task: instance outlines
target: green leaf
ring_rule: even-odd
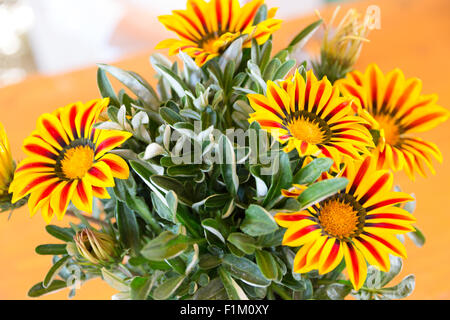
[[[232,195],[236,196],[239,185],[239,180],[236,171],[236,160],[233,146],[230,140],[224,135],[222,135],[219,140],[218,144],[219,148],[219,156],[222,162],[220,166],[223,179],[228,190]]]
[[[39,297],[46,294],[58,291],[67,287],[67,283],[65,281],[59,280],[54,280],[48,287],[44,287],[42,282],[39,283],[33,286],[28,292],[28,296],[34,298]]]
[[[332,159],[324,157],[325,158],[317,158],[298,171],[293,178],[293,184],[309,184],[315,181],[319,178],[322,173],[328,171],[331,167],[333,163]]]
[[[191,244],[196,242],[183,235],[175,234],[169,231],[164,231],[159,235],[150,241],[145,245],[141,251],[142,255],[149,260],[160,261],[173,258],[181,254]]]
[[[164,66],[160,64],[153,64],[154,69],[163,77],[167,80],[172,88],[177,94],[180,98],[185,96],[185,90],[189,90],[189,89],[181,78],[175,73],[171,70]]]
[[[278,269],[277,264],[275,259],[269,252],[262,250],[256,250],[255,254],[256,262],[264,277],[270,280],[276,280],[278,277]]]
[[[199,259],[199,266],[201,269],[206,270],[214,268],[222,263],[222,260],[218,257],[214,255],[208,254],[203,254],[205,255],[201,255]]]
[[[210,232],[216,236],[221,242],[225,243],[225,239],[221,231],[222,228],[221,227],[217,221],[211,218],[204,219],[201,223],[204,229]]]
[[[254,253],[255,251],[256,245],[256,241],[254,238],[242,233],[237,232],[233,233],[232,233],[228,236],[227,240],[235,246],[240,250],[249,255]]]
[[[232,300],[249,300],[242,288],[236,282],[222,266],[218,270],[219,275],[225,288],[229,298]]]
[[[404,278],[400,283],[393,287],[385,288],[381,289],[380,292],[385,299],[402,299],[408,297],[413,291],[415,287],[415,276],[411,274]]]
[[[159,187],[167,191],[167,192],[171,190],[175,192],[178,197],[179,201],[189,206],[193,205],[192,195],[188,194],[184,185],[177,180],[173,178],[165,176],[159,175],[154,175],[150,177],[151,182],[152,182]]]
[[[141,79],[136,78],[136,75],[130,72],[126,71],[114,66],[103,64],[98,64],[99,68],[109,73],[116,78],[123,84],[131,90],[134,94],[148,105],[151,106],[155,105],[159,105],[159,100],[156,94],[152,88],[144,84],[140,81]]]
[[[231,254],[226,254],[223,259],[223,266],[228,272],[231,276],[244,282],[255,286],[264,287],[270,285],[270,281],[265,278],[261,272],[258,266],[253,262],[243,257],[237,257]]]
[[[416,227],[414,227],[416,230],[412,232],[407,233],[407,235],[414,243],[417,247],[422,247],[425,243],[426,240],[424,234]]]
[[[219,277],[212,280],[205,286],[197,290],[198,291],[194,294],[193,299],[198,300],[223,300],[228,298],[228,296],[222,282],[220,278]]]
[[[136,196],[132,196],[128,193],[126,196],[126,205],[131,209],[137,213],[146,223],[152,226],[152,227],[155,231],[159,231],[160,229],[159,225],[157,223],[154,219],[150,210],[146,202],[140,197]]]
[[[167,107],[161,107],[159,111],[159,113],[162,119],[166,122],[171,125],[175,125],[176,123],[185,121],[185,119],[183,118],[177,113],[171,109]]]
[[[119,231],[120,240],[126,247],[131,248],[136,252],[138,252],[140,244],[139,228],[137,222],[136,217],[133,211],[129,209],[127,205],[120,201],[116,201],[115,215]]]
[[[274,58],[268,63],[266,68],[265,68],[263,73],[262,76],[264,81],[272,80],[274,75],[276,71],[281,65],[281,61],[278,59]]]
[[[274,219],[270,213],[260,206],[253,204],[248,207],[248,208],[245,212],[245,217],[240,227],[243,232],[251,236],[258,236],[272,233],[278,229],[278,226]]]
[[[276,71],[272,78],[272,80],[283,79],[295,65],[296,63],[297,62],[293,59],[290,59],[283,63]]]
[[[172,296],[177,289],[181,284],[185,278],[185,276],[181,275],[168,279],[157,287],[154,291],[152,297],[156,300],[163,300],[167,299]]]
[[[388,272],[380,272],[381,274],[379,288],[381,288],[388,284],[391,281],[401,272],[402,268],[402,259],[398,257],[391,255],[390,256],[390,268]]]
[[[65,242],[69,242],[73,241],[73,236],[74,238],[75,232],[70,228],[64,228],[54,225],[48,225],[45,227],[47,232],[54,237]]]
[[[325,180],[317,182],[313,184],[303,191],[297,199],[301,206],[302,210],[331,196],[343,189],[347,185],[348,181],[346,178],[332,178],[334,179]]]
[[[43,245],[39,245],[35,250],[37,254],[44,255],[56,255],[67,254],[66,248],[66,244],[45,244]]]
[[[153,192],[151,192],[151,197],[153,205],[156,211],[160,217],[166,220],[170,221],[174,223],[175,221],[175,217],[173,213],[163,201]]]
[[[109,97],[110,99],[110,104],[120,108],[120,104],[112,86],[104,70],[98,68],[97,73],[97,84],[100,92],[103,98]]]
[[[288,48],[288,49],[291,53],[294,47],[294,46],[301,42],[303,40],[307,40],[309,35],[310,37],[317,29],[321,24],[323,22],[322,19],[321,19],[312,23],[306,27],[299,33],[295,36],[293,40],[289,43]]]
[[[271,184],[267,194],[262,204],[263,207],[270,208],[277,202],[277,198],[281,196],[281,189],[291,187],[293,178],[291,169],[290,165],[289,156],[283,152],[278,154],[280,155],[276,156],[273,162],[273,168],[277,171],[272,173]]]
[[[63,267],[64,267],[71,257],[69,256],[64,256],[55,263],[50,269],[45,277],[45,278],[42,284],[44,288],[48,288],[52,283],[54,280],[54,278]]]
[[[114,289],[119,290],[117,291],[125,292],[129,291],[129,287],[122,278],[117,275],[111,271],[103,267],[101,270],[102,276],[104,281],[110,286]]]
[[[139,276],[132,279],[130,286],[131,292],[130,292],[132,301],[133,300],[146,300],[152,288],[153,283],[152,278],[148,277],[141,277]]]

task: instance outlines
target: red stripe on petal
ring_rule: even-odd
[[[49,158],[55,160],[57,157],[58,156],[48,150],[38,145],[34,144],[29,144],[24,146],[25,149],[33,153]]]
[[[258,123],[262,126],[278,128],[283,128],[285,127],[281,124],[275,121],[269,120],[258,120]]]
[[[63,212],[68,202],[69,191],[71,187],[72,183],[67,183],[63,188],[61,192],[61,195],[59,205],[59,209],[62,213]]]
[[[390,175],[389,173],[385,173],[379,178],[365,194],[359,201],[362,205],[363,204],[367,201],[383,187],[389,179]]]
[[[366,220],[375,219],[396,219],[401,220],[412,221],[412,219],[407,216],[399,214],[387,213],[381,213],[377,214],[370,214],[366,216]]]
[[[386,240],[378,236],[367,232],[365,232],[361,233],[379,242],[400,256],[404,256],[403,255],[396,247],[391,244]]]
[[[323,267],[324,270],[328,269],[333,262],[334,262],[339,252],[340,244],[340,242],[335,240],[335,242],[327,258],[324,262]],[[331,241],[330,239],[329,241]]]
[[[83,203],[89,203],[89,199],[88,198],[82,182],[80,180],[79,183],[77,185],[77,193],[80,199]]]
[[[353,194],[356,190],[356,189],[359,185],[361,183],[362,179],[365,175],[369,167],[370,163],[370,157],[367,157],[363,162],[360,167],[354,179],[351,187],[349,191],[350,194]]]
[[[107,177],[102,171],[95,167],[92,167],[89,171],[89,173],[97,178],[102,181],[106,181],[108,179]]]
[[[57,176],[53,175],[44,175],[46,176],[41,176],[33,180],[27,185],[25,187],[20,193],[22,195],[24,194],[34,187],[46,181],[55,177]]]
[[[269,89],[273,97],[280,108],[284,111],[286,110],[283,102],[281,98],[276,90],[272,85]]]
[[[434,112],[436,113],[432,113],[418,119],[417,119],[404,128],[405,131],[409,130],[413,128],[423,124],[436,118],[443,116],[445,116],[445,113],[443,112]]]
[[[390,223],[370,223],[370,222],[365,224],[365,227],[374,227],[381,228],[398,230],[403,231],[407,231],[411,230],[409,228],[405,227]]]
[[[119,172],[123,173],[123,172],[127,171],[125,169],[116,162],[110,159],[103,158],[102,161],[108,165],[112,171]]]
[[[55,166],[52,164],[40,162],[36,162],[34,163],[29,163],[21,166],[17,168],[16,173],[24,170],[36,168],[41,168],[39,167],[46,168],[51,168]]]
[[[361,238],[357,238],[360,242],[372,255],[379,264],[385,269],[387,269],[387,265],[386,265],[384,260],[380,254],[373,245],[369,242]]]
[[[337,106],[326,116],[324,120],[326,121],[330,120],[330,119],[341,111],[349,105],[350,101],[345,101],[343,102]]]
[[[288,237],[284,242],[290,242],[295,240],[315,230],[319,228],[317,225],[309,225],[311,226],[307,226],[297,231]]]
[[[367,212],[381,207],[388,206],[399,203],[404,202],[410,200],[410,198],[402,197],[404,198],[394,198],[381,201],[367,208],[366,209]]]
[[[321,82],[317,91],[315,101],[313,107],[311,111],[313,113],[315,113],[317,109],[324,92],[326,85],[325,81]]]
[[[349,250],[351,262],[352,264],[355,283],[359,283],[360,273],[358,260],[357,255],[355,249],[351,243],[347,243],[348,248]]]
[[[97,154],[113,145],[114,145],[124,140],[124,137],[120,136],[114,136],[116,137],[111,137],[106,139],[99,144],[96,149],[96,154]]]
[[[308,219],[312,220],[312,217],[311,217],[307,215],[294,214],[290,215],[278,215],[276,219],[278,220],[285,221],[299,221],[304,219]],[[293,195],[297,195],[299,194],[295,194]]]
[[[60,134],[59,132],[48,119],[44,119],[42,122],[42,124],[50,135],[57,141],[60,146],[64,147],[66,144],[66,143],[64,139]]]

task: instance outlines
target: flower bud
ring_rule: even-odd
[[[328,24],[324,22],[324,36],[321,48],[320,60],[313,63],[314,72],[320,80],[324,75],[332,82],[344,77],[352,68],[359,56],[363,42],[368,42],[367,37],[371,28],[370,19],[370,15],[361,20],[361,15],[354,9],[349,10],[337,26],[333,28],[333,22],[337,15],[339,6],[335,11],[331,20]]]
[[[116,257],[117,259],[117,253],[115,247],[115,242],[113,238],[109,235],[105,233],[85,228],[80,231],[74,236],[74,240],[78,251],[81,256],[85,259],[94,264],[103,264],[113,262]]]

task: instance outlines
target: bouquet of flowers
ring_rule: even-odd
[[[178,59],[169,59],[158,53],[151,56],[150,61],[157,75],[156,89],[136,73],[99,63],[97,78],[101,98],[84,103],[77,102],[40,116],[35,129],[22,144],[26,157],[15,166],[4,129],[0,125],[0,209],[11,210],[27,203],[32,217],[39,211],[47,223],[46,231],[55,238],[55,243],[37,246],[37,254],[53,256],[52,265],[42,281],[30,289],[29,296],[36,297],[68,287],[72,297],[80,285],[98,276],[118,291],[114,299],[341,299],[350,294],[359,299],[396,299],[408,296],[414,288],[414,276],[410,275],[397,283],[389,283],[400,271],[406,252],[403,243],[407,234],[419,247],[425,239],[416,226],[414,197],[393,187],[393,172],[404,170],[412,180],[416,174],[426,175],[426,166],[433,173],[432,157],[442,162],[441,153],[435,144],[417,137],[413,133],[427,131],[447,119],[450,112],[437,104],[437,95],[422,95],[420,79],[407,79],[398,68],[384,74],[375,63],[363,71],[352,70],[377,16],[369,14],[363,18],[354,10],[350,10],[336,27],[337,11],[328,24],[320,18],[297,34],[284,50],[272,52],[272,33],[280,28],[282,21],[275,18],[276,9],[268,9],[262,0],[254,0],[242,6],[235,0],[188,0],[187,8],[158,18],[166,28],[174,32],[178,38],[163,40],[156,48],[168,48],[170,55],[178,55]],[[295,60],[296,53],[318,29],[324,32],[320,55],[304,61]],[[75,216],[78,222],[62,227],[50,224],[54,218],[61,220],[66,215]],[[118,79],[126,88],[114,91],[108,76]]]

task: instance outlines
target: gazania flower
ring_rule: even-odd
[[[283,245],[296,247],[301,246],[296,255],[293,268],[295,272],[304,273],[317,268],[320,275],[332,271],[344,258],[350,280],[356,290],[360,289],[365,281],[367,274],[367,262],[385,271],[390,270],[389,254],[406,258],[406,253],[403,244],[397,239],[396,234],[406,233],[414,230],[411,224],[415,221],[414,217],[405,210],[394,205],[413,200],[411,196],[405,193],[391,191],[393,180],[392,172],[385,170],[375,170],[375,163],[368,157],[354,166],[350,162],[343,172],[343,176],[348,178],[349,182],[346,189],[316,204],[304,211],[291,213],[278,213],[274,218],[280,226],[287,228],[283,241]]]
[[[346,78],[338,81],[337,85],[344,94],[355,98],[355,102],[363,109],[367,110],[376,121],[377,127],[373,126],[369,129],[380,129],[380,138],[373,155],[378,159],[378,168],[390,168],[396,171],[404,169],[411,179],[414,179],[414,173],[416,172],[425,177],[424,164],[428,166],[433,174],[432,156],[441,162],[443,157],[435,144],[409,135],[411,133],[428,131],[447,119],[449,115],[448,110],[436,104],[437,100],[437,95],[421,95],[422,84],[420,80],[416,78],[405,79],[401,70],[395,69],[384,75],[376,64],[370,64],[364,74],[358,71],[350,72]]]
[[[354,160],[361,158],[361,153],[369,153],[367,147],[373,147],[372,137],[363,124],[367,124],[367,120],[355,115],[351,105],[351,99],[341,97],[338,89],[330,84],[326,77],[319,81],[310,70],[307,74],[306,82],[297,70],[294,76],[282,81],[278,85],[271,81],[267,82],[267,96],[259,94],[249,94],[248,99],[255,112],[250,115],[250,122],[257,121],[263,129],[267,130],[282,143],[287,143],[283,151],[289,152],[295,148],[301,156],[312,155],[319,155],[328,157],[334,160],[335,169],[341,162],[342,158]]]
[[[106,188],[115,186],[114,178],[126,179],[129,174],[129,168],[125,161],[117,155],[107,152],[120,145],[132,135],[124,131],[94,129],[93,126],[99,115],[108,105],[109,99],[92,100],[86,104],[78,103],[71,104],[57,110],[51,114],[44,114],[38,119],[37,128],[24,142],[23,149],[28,157],[18,165],[10,190],[13,194],[13,203],[30,194],[28,203],[32,217],[40,208],[43,217],[48,224],[55,214],[58,219],[62,219],[70,201],[79,209],[91,213],[93,196],[100,198],[109,198]]]
[[[9,143],[3,124],[0,123],[0,203],[4,198],[8,198],[8,191],[10,183],[13,179],[14,169],[14,164],[11,153]]]
[[[272,33],[280,28],[281,20],[273,19],[276,9],[269,10],[268,15],[268,19],[255,25],[253,23],[256,14],[258,10],[263,4],[265,0],[254,0],[240,7],[238,0],[212,0],[208,3],[203,0],[189,0],[187,4],[187,10],[174,10],[172,15],[165,15],[159,17],[160,22],[168,29],[176,33],[180,39],[168,39],[161,42],[157,45],[156,49],[169,48],[169,55],[177,54],[180,50],[183,51],[193,58],[199,66],[222,53],[232,41],[242,35],[248,35],[248,37],[244,42],[245,47],[251,46],[251,39],[255,39],[260,44],[266,42]]]

